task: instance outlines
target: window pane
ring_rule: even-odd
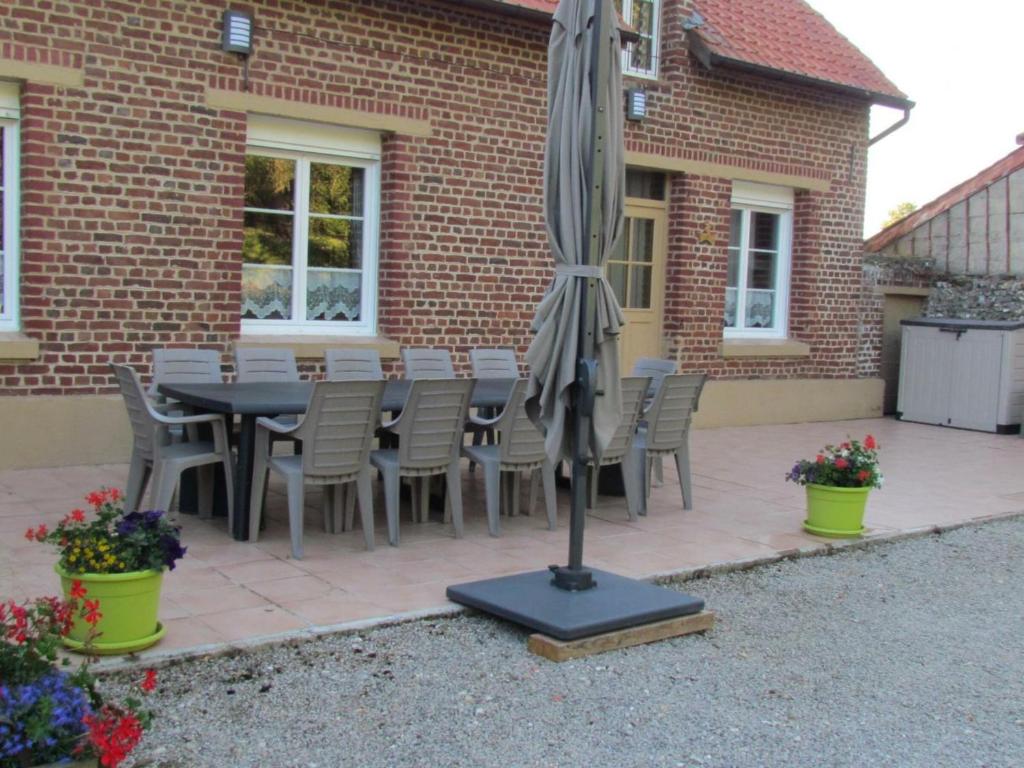
[[[635,169],[627,169],[626,176],[626,196],[631,197],[654,200],[663,200],[665,196],[665,174]]]
[[[629,68],[633,70],[643,72],[647,72],[652,70],[651,40],[648,38],[642,38],[638,41],[630,45],[631,55]]]
[[[775,214],[752,212],[750,216],[751,221],[750,248],[758,250],[777,250],[778,244],[777,236],[780,217]]]
[[[746,319],[745,326],[749,328],[772,328],[774,313],[774,291],[750,289],[746,293]]]
[[[737,292],[736,288],[726,288],[725,314],[724,323],[725,327],[736,327],[737,296]]]
[[[311,217],[309,223],[308,263],[310,267],[323,267],[353,269],[361,269],[363,222],[344,219],[331,219]]]
[[[243,264],[242,289],[243,296],[242,315],[243,319],[269,319],[282,320],[291,318],[292,288],[293,270],[289,267],[270,265],[259,265]]]
[[[244,215],[244,232],[243,259],[245,263],[286,265],[292,266],[293,217],[288,214],[256,213],[246,211]]]
[[[295,162],[292,160],[253,155],[246,155],[245,191],[245,207],[287,211],[294,210]]]
[[[307,273],[307,319],[326,321],[355,321],[360,319],[362,273],[329,269],[316,269],[310,268]]]
[[[738,249],[731,249],[730,247],[728,254],[727,283],[727,287],[732,288],[738,288],[738,283],[740,254]]]
[[[610,262],[607,266],[608,281],[614,292],[617,300],[620,306],[626,306],[626,280],[627,268],[625,264],[620,263]]]
[[[630,262],[638,262],[649,263],[653,262],[654,250],[654,220],[650,219],[631,218],[629,258]]]
[[[288,214],[277,214],[244,212],[243,277],[243,298],[242,317],[249,319],[290,319],[293,275],[292,260],[293,217]]]
[[[775,287],[775,268],[777,259],[775,254],[756,252],[750,254],[749,260],[750,266],[748,277],[748,287],[755,289],[771,289]]]
[[[364,176],[364,169],[331,164],[310,163],[310,211],[314,213],[355,216],[363,216]]]
[[[651,308],[651,301],[652,267],[646,266],[633,266],[631,272],[629,289],[630,297],[629,308],[647,309]]]
[[[648,36],[652,34],[653,30],[652,20],[653,16],[652,12],[653,0],[633,0],[632,7],[632,18],[631,23],[634,28],[639,34]]]
[[[731,210],[730,227],[729,248],[736,249],[740,248],[742,224],[742,211],[738,210]]]

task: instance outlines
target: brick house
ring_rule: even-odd
[[[546,46],[554,0],[395,0],[315,2],[254,0],[246,5],[189,0],[174,3],[12,0],[0,7],[0,126],[3,130],[4,300],[0,312],[0,468],[125,459],[127,426],[106,365],[113,358],[148,372],[150,348],[169,344],[218,348],[229,372],[232,345],[287,345],[314,374],[325,346],[374,345],[392,362],[403,345],[448,346],[463,369],[473,346],[528,346],[532,313],[551,276],[540,199],[546,100]],[[622,0],[623,13],[638,35],[623,54],[627,88],[646,92],[647,116],[627,124],[629,243],[608,271],[630,318],[623,356],[666,355],[712,376],[700,411],[703,425],[870,416],[880,412],[881,381],[858,363],[860,260],[869,108],[873,103],[909,109],[907,98],[820,16],[798,0]],[[222,17],[227,6],[248,12],[254,22],[249,56],[222,50]]]

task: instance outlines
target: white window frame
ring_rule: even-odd
[[[292,253],[293,283],[291,317],[305,316],[308,258],[309,202],[309,163],[339,164],[364,169],[363,234],[361,265],[360,321],[275,320],[241,319],[242,335],[284,335],[293,334],[374,336],[377,332],[381,166],[379,135],[370,132],[254,115],[250,117],[247,154],[295,160],[295,198],[293,204],[293,230]]]
[[[627,44],[622,53],[622,73],[627,76],[645,79],[656,80],[658,75],[660,56],[660,30],[662,6],[662,0],[652,0],[652,25],[651,36],[652,68],[649,70],[632,68],[631,62],[634,43]],[[622,17],[626,24],[631,24],[633,9],[633,4],[638,0],[622,0]]]
[[[731,211],[741,211],[742,222],[740,235],[736,313],[737,323],[746,318],[746,288],[749,269],[749,236],[751,213],[758,212],[779,215],[778,250],[774,289],[773,328],[723,327],[723,339],[781,339],[787,337],[789,311],[793,221],[793,189],[745,182],[734,182]]]
[[[4,130],[3,152],[3,203],[0,220],[3,230],[3,248],[2,252],[3,266],[3,307],[0,311],[0,331],[20,331],[20,133],[17,85],[0,83],[0,126]]]

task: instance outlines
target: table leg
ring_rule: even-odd
[[[256,415],[242,415],[237,448],[237,461],[235,473],[233,536],[236,540],[247,541],[249,530],[249,515],[251,499],[255,441]]]

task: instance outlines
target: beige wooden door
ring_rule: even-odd
[[[883,414],[891,414],[896,412],[898,391],[902,333],[901,320],[921,316],[925,297],[895,294],[887,294],[884,299],[883,318],[883,333],[880,366],[880,376],[885,382]]]
[[[620,358],[622,373],[627,375],[638,357],[659,357],[663,355],[663,340],[662,336],[666,243],[666,215],[664,202],[627,198],[624,245],[615,259],[610,259],[606,266],[608,279],[623,309],[627,323],[620,341]]]

